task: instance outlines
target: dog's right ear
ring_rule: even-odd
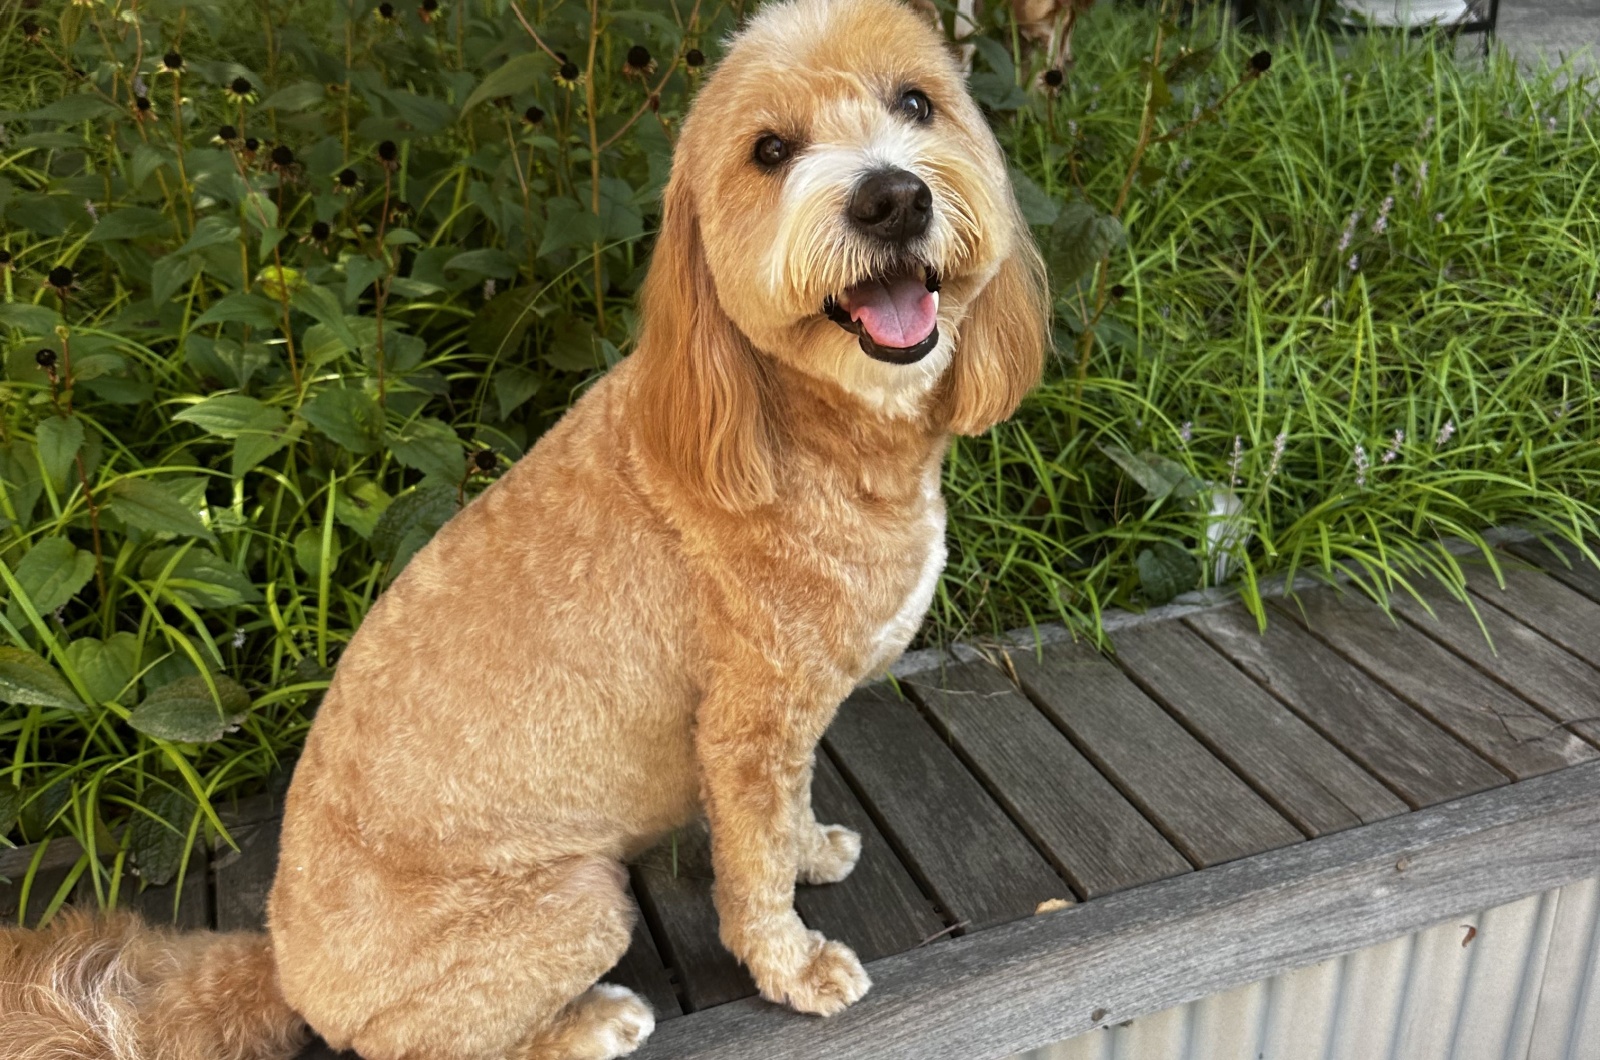
[[[775,495],[773,467],[774,440],[767,405],[768,386],[758,355],[722,308],[706,257],[693,195],[684,176],[676,169],[665,190],[662,225],[642,294],[642,318],[636,349],[639,408],[638,436],[647,453],[688,489],[733,512],[768,504]]]

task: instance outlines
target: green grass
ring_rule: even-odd
[[[0,839],[25,843],[67,833],[161,881],[216,824],[212,805],[271,783],[294,758],[338,652],[389,579],[450,513],[522,452],[606,366],[625,354],[674,129],[699,81],[680,58],[697,46],[712,58],[735,13],[725,4],[604,3],[590,67],[590,13],[578,0],[523,4],[545,43],[580,63],[585,82],[568,92],[503,0],[457,0],[426,24],[408,2],[391,25],[368,2],[140,3],[137,23],[106,17],[127,7],[56,2],[0,14],[0,244],[9,257],[0,304],[0,582]],[[1244,583],[1296,569],[1351,573],[1380,598],[1422,572],[1453,575],[1439,540],[1511,522],[1575,538],[1596,530],[1600,448],[1600,275],[1592,85],[1568,71],[1523,75],[1505,56],[1459,64],[1427,42],[1306,35],[1274,43],[1271,73],[1241,85],[1215,120],[1150,149],[1118,218],[1108,218],[1128,170],[1149,87],[1140,69],[1157,29],[1152,14],[1102,4],[1078,32],[1079,62],[1058,98],[1045,95],[1006,24],[986,28],[973,82],[1017,168],[1023,201],[1056,268],[1058,357],[1015,420],[954,448],[947,473],[952,558],[924,638],[928,643],[1060,620],[1092,633],[1104,607],[1146,607],[1226,575]],[[1212,63],[1172,81],[1157,136],[1232,88],[1258,42],[1224,36]],[[622,69],[628,46],[643,41],[659,66],[642,81]],[[172,77],[152,69],[169,47],[184,54],[179,124]],[[224,122],[262,141],[253,153],[211,141]],[[1164,47],[1215,43],[1220,30],[1202,20]],[[135,120],[133,72],[148,88],[155,118]],[[109,899],[115,874],[84,862],[83,873]],[[59,264],[76,273],[64,300],[47,283]],[[220,86],[245,77],[256,100],[230,101]],[[1091,272],[1098,238],[1111,241],[1103,283]],[[49,32],[30,45],[20,27],[30,17]],[[333,190],[347,165],[359,180],[352,194]],[[289,167],[267,165],[278,144],[295,152]],[[37,365],[39,349],[55,355],[55,382]]]

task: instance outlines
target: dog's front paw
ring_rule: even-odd
[[[799,1012],[829,1016],[858,1000],[870,989],[871,982],[854,952],[842,943],[828,940],[816,932],[805,932],[804,950],[796,962],[782,973],[756,976],[762,995],[769,1000],[787,1005]]]
[[[849,876],[859,859],[861,851],[861,840],[858,833],[839,825],[819,825],[811,841],[800,857],[797,876],[799,882],[807,884],[827,884],[840,882]]]

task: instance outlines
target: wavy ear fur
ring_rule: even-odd
[[[768,503],[774,498],[774,440],[768,408],[769,385],[757,354],[721,307],[703,247],[694,201],[683,177],[674,174],[665,192],[662,227],[643,291],[641,328],[635,355],[638,359],[639,437],[646,451],[686,488],[731,511],[741,511]]]
[[[1049,337],[1049,299],[1044,263],[1024,223],[1017,220],[1016,248],[978,295],[960,328],[954,359],[949,372],[949,428],[956,434],[977,435],[1010,416],[1028,391],[1039,381]]]

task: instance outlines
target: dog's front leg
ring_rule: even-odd
[[[810,854],[817,836],[802,833],[803,822],[816,829],[809,807],[810,756],[836,704],[809,702],[794,689],[725,687],[708,694],[698,714],[696,741],[705,805],[711,831],[716,903],[724,945],[748,967],[762,996],[804,1012],[829,1015],[862,997],[871,983],[851,949],[806,928],[793,908],[794,890],[803,852]]]
[[[861,839],[858,833],[841,825],[823,825],[816,820],[811,802],[816,750],[808,757],[805,777],[802,782],[801,796],[797,803],[797,830],[798,841],[797,882],[807,884],[831,884],[844,880],[855,867],[861,852]]]

